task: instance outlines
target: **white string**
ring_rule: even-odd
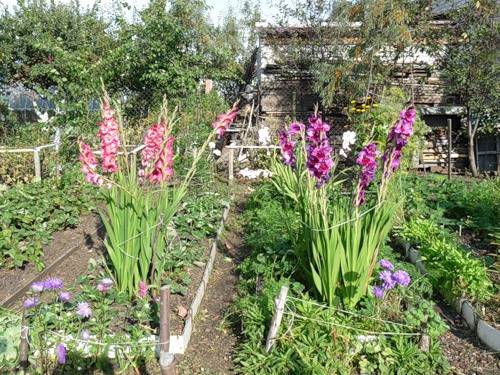
[[[374,206],[358,215],[355,217],[343,222],[339,223],[327,228],[316,228],[312,227],[306,223],[299,219],[299,222],[306,226],[310,229],[314,231],[325,231],[330,230],[357,220],[380,206],[383,202],[379,202]]]
[[[100,341],[94,340],[87,340],[75,338],[59,333],[55,331],[50,330],[46,332],[51,334],[62,338],[66,341],[71,341],[99,346],[116,346],[120,347],[123,346],[130,347],[149,346],[153,346],[166,344],[170,343],[170,340],[165,342],[156,341],[148,342],[136,342],[138,341],[130,342],[126,342],[108,343]]]
[[[413,326],[401,323],[395,322],[390,321],[374,317],[346,310],[341,309],[336,307],[328,306],[314,301],[301,299],[290,296],[288,296],[287,299],[294,300],[311,304],[325,309],[329,309],[338,311],[347,314],[355,316],[385,323],[397,325],[409,328],[414,328]]]
[[[398,336],[396,335],[403,336],[420,336],[420,333],[396,332],[372,331],[354,327],[348,325],[340,324],[342,323],[329,322],[321,319],[317,319],[303,316],[304,315],[297,314],[291,311],[286,311],[282,312],[286,315],[292,316],[299,319],[312,321],[318,323],[335,326],[351,330],[354,330],[368,334],[375,335],[393,335]]]

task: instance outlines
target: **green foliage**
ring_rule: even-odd
[[[403,180],[403,186],[407,196],[407,216],[413,215],[431,218],[441,224],[457,226],[459,224],[477,233],[481,237],[486,239],[488,234],[493,236],[500,234],[500,227],[497,222],[500,215],[500,179],[495,179],[473,180],[473,181],[457,178],[449,180],[444,176],[437,175],[419,176],[409,173]]]
[[[21,267],[27,262],[34,262],[40,271],[44,266],[41,260],[43,244],[49,241],[53,232],[70,227],[74,227],[79,221],[80,215],[95,208],[91,200],[95,195],[95,190],[91,187],[78,181],[77,173],[69,172],[59,180],[47,180],[26,185],[20,185],[12,188],[0,195],[0,250],[1,256],[0,263],[1,267]]]
[[[500,67],[497,57],[499,38],[499,25],[497,16],[499,9],[498,3],[493,0],[481,0],[469,3],[450,15],[455,27],[449,29],[447,46],[441,60],[443,77],[446,81],[448,90],[459,97],[462,103],[466,106],[469,116],[473,115],[476,129],[481,126],[483,131],[494,131],[498,124],[498,108],[500,97],[500,89],[498,77]]]
[[[453,235],[430,220],[415,218],[404,225],[399,233],[406,240],[419,246],[419,249],[434,287],[450,298],[465,296],[481,301],[486,300],[491,297],[492,289],[492,284],[486,272],[484,264],[479,260],[474,258],[464,249],[460,245]]]
[[[303,35],[289,38],[294,42],[279,58],[285,65],[295,68],[311,68],[314,75],[314,87],[321,96],[326,105],[332,105],[336,108],[344,108],[349,100],[374,94],[380,94],[389,83],[394,73],[398,72],[401,67],[387,61],[397,61],[427,29],[430,15],[424,3],[406,0],[399,1],[381,0],[340,1],[302,0],[296,2],[292,6],[281,0],[283,22],[298,23],[309,26],[310,30]],[[362,27],[354,26],[356,22],[362,22]],[[415,51],[426,46],[414,46]]]
[[[366,296],[353,312],[361,317],[314,305],[315,301],[305,293],[305,287],[295,280],[300,280],[300,271],[295,268],[296,260],[290,249],[293,243],[287,233],[285,218],[290,217],[289,208],[283,205],[283,198],[268,184],[259,187],[248,200],[241,224],[245,229],[245,243],[253,252],[240,266],[240,281],[238,297],[231,312],[241,326],[243,340],[236,354],[237,372],[241,374],[351,374],[366,371],[370,373],[397,374],[444,374],[448,372],[448,365],[435,338],[444,332],[446,325],[425,298],[431,294],[432,288],[426,279],[418,276],[418,271],[411,265],[397,261],[393,252],[387,247],[382,249],[383,256],[393,261],[398,269],[405,268],[414,280],[409,288],[396,288],[384,302]],[[299,297],[302,301],[288,299],[285,311],[299,314],[301,318],[285,314],[277,339],[277,343],[270,353],[264,352],[264,342],[274,309],[274,301],[282,285],[290,285],[289,297]],[[372,335],[335,326],[339,324],[371,331],[426,331],[433,337],[430,353],[423,353],[418,348],[418,340],[411,337]],[[403,327],[375,320],[380,319],[407,324],[412,328]]]
[[[365,145],[371,142],[375,142],[380,145],[385,145],[387,141],[387,135],[390,129],[399,118],[399,112],[406,107],[409,98],[405,92],[397,87],[390,87],[384,91],[384,95],[380,99],[380,103],[372,103],[371,97],[365,103],[359,104],[356,100],[352,100],[349,111],[350,119],[357,137],[356,142],[359,145]],[[418,158],[423,150],[425,143],[425,136],[429,132],[429,128],[421,119],[417,111],[417,115],[413,129],[413,134],[405,148],[403,163],[404,167],[410,167],[413,159]]]

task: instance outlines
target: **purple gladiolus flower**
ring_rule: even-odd
[[[410,276],[409,275],[406,271],[401,270],[397,270],[392,276],[392,280],[393,279],[395,283],[401,286],[406,287],[410,284],[411,280]]]
[[[381,259],[379,263],[381,267],[387,270],[392,271],[394,268],[394,266],[389,260],[385,259]]]
[[[42,292],[45,288],[45,283],[43,282],[35,282],[31,285],[31,289],[35,292]]]
[[[295,150],[295,146],[296,142],[291,140],[290,136],[287,132],[283,131],[280,134],[280,143],[282,158],[283,163],[288,166],[294,168],[296,163]]]
[[[305,131],[305,125],[302,123],[294,122],[290,124],[288,131],[288,135],[291,137],[296,136],[294,135],[300,134],[304,129]]]
[[[358,165],[362,167],[360,178],[358,184],[355,205],[359,206],[365,202],[365,192],[370,183],[375,179],[377,167],[377,159],[379,152],[375,143],[371,143],[364,147],[360,152],[356,161]]]
[[[26,299],[23,304],[24,308],[29,309],[35,307],[39,304],[39,298],[35,297],[30,297]]]
[[[333,167],[332,152],[334,151],[330,145],[327,133],[330,129],[330,125],[322,121],[321,118],[312,115],[309,119],[309,124],[306,132],[308,144],[307,149],[308,154],[307,167],[310,173],[318,180],[317,185],[318,189],[320,187],[330,179],[330,172]]]
[[[381,299],[383,298],[385,293],[385,289],[384,288],[379,286],[375,286],[374,288],[373,286],[373,293],[376,298]]]
[[[69,302],[71,299],[71,293],[64,291],[59,294],[59,300],[62,302]]]
[[[64,284],[62,280],[58,278],[48,278],[48,279],[44,281],[44,288],[47,290],[55,290],[62,289]]]
[[[85,329],[81,331],[81,338],[84,340],[89,340],[91,337],[90,332],[87,330]]]
[[[79,302],[77,306],[77,315],[78,315],[83,318],[88,318],[92,315],[92,311],[89,303],[85,302]]]
[[[65,364],[66,362],[67,353],[67,349],[65,345],[65,344],[60,343],[62,344],[57,345],[56,351],[57,355],[58,363],[61,364]]]

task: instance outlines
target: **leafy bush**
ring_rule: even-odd
[[[406,223],[399,232],[402,237],[411,243],[418,245],[427,270],[434,286],[449,298],[459,297],[464,295],[480,301],[486,300],[491,296],[492,284],[487,274],[484,264],[479,260],[474,258],[461,246],[453,235],[430,220],[415,218]]]
[[[291,248],[292,244],[285,221],[294,216],[273,189],[267,184],[258,188],[250,198],[242,219],[245,230],[245,243],[253,252],[240,266],[240,280],[238,297],[232,310],[232,314],[241,326],[243,341],[236,354],[237,372],[243,374],[341,374],[368,373],[413,374],[442,374],[448,372],[448,365],[436,340],[432,340],[431,350],[427,354],[418,349],[418,338],[403,336],[371,335],[344,328],[338,324],[371,331],[426,331],[432,338],[436,338],[446,330],[446,326],[433,308],[433,304],[424,298],[432,294],[432,287],[428,280],[419,276],[415,267],[398,261],[389,247],[383,247],[381,255],[393,261],[398,269],[406,269],[415,281],[407,288],[396,289],[382,302],[370,296],[363,299],[353,313],[361,317],[333,309],[317,306],[300,282],[301,276],[296,267],[296,260]],[[290,289],[286,309],[300,315],[300,318],[285,314],[275,346],[269,354],[264,352],[264,342],[274,309],[274,301],[282,285],[289,285]],[[408,324],[411,328],[383,322],[375,319],[389,320],[396,323]]]
[[[20,267],[27,262],[34,262],[39,270],[44,266],[41,260],[43,244],[48,242],[53,232],[70,227],[74,227],[79,221],[80,215],[95,208],[91,201],[95,195],[95,190],[91,187],[79,182],[78,175],[70,171],[59,180],[47,180],[30,184],[15,186],[0,195],[0,266],[9,268]]]
[[[460,224],[467,228],[471,229],[481,235],[500,233],[500,226],[497,221],[500,216],[500,178],[471,181],[459,178],[448,179],[444,176],[440,175],[418,176],[414,174],[408,174],[402,182],[407,195],[408,214],[435,218],[439,223],[448,224]]]

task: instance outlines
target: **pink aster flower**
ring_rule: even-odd
[[[79,304],[78,302],[76,314],[79,316],[83,318],[87,318],[91,317],[92,313],[92,311],[89,303],[87,302],[80,302]]]
[[[103,120],[99,124],[99,128],[98,135],[101,141],[102,159],[102,169],[104,172],[113,173],[118,170],[117,157],[120,146],[119,126],[114,116],[114,112],[111,108],[107,99],[105,99],[102,104]]]
[[[101,175],[97,171],[98,162],[89,145],[83,142],[79,142],[80,152],[79,159],[82,165],[81,169],[85,176],[86,181],[92,184],[99,186],[103,185],[103,179]]]
[[[139,285],[139,289],[138,293],[140,298],[145,298],[148,292],[148,286],[146,282],[144,281],[140,281]]]

